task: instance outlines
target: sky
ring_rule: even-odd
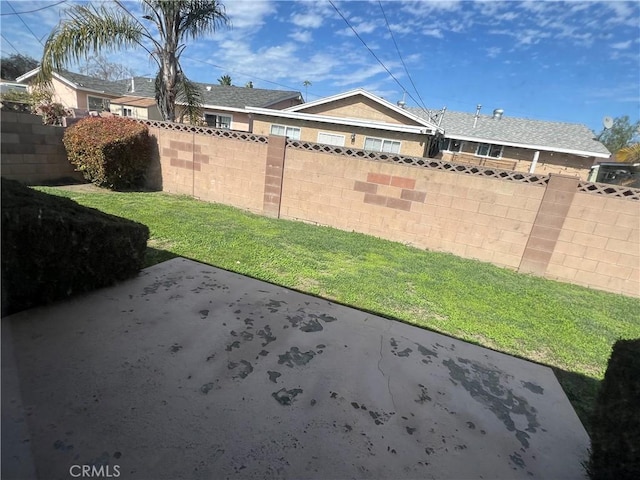
[[[474,113],[479,103],[485,115],[500,107],[506,116],[583,124],[600,133],[603,117],[628,115],[633,123],[640,118],[640,2],[514,1],[330,1],[222,0],[231,23],[196,41],[188,40],[180,61],[186,74],[193,81],[215,84],[221,75],[230,75],[234,85],[243,86],[250,80],[256,88],[297,90],[309,101],[361,87],[394,103],[404,98],[407,105]],[[65,10],[80,0],[0,0],[0,42],[2,58],[19,52],[39,60],[48,35],[65,16]],[[154,76],[157,68],[143,49],[132,49],[110,54],[108,60],[127,66],[135,75]],[[140,19],[139,2],[123,0],[123,6]],[[79,65],[69,64],[70,70],[79,71]],[[92,1],[96,5],[113,3]]]

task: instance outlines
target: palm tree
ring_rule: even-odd
[[[640,162],[640,143],[636,143],[627,146],[619,150],[615,155],[616,160],[620,162],[631,163],[635,163]]]
[[[176,100],[185,103],[189,117],[194,118],[200,114],[200,93],[196,85],[187,79],[180,65],[180,58],[188,40],[195,40],[206,33],[215,32],[220,26],[230,24],[225,9],[219,0],[139,0],[144,14],[141,18],[153,25],[152,30],[157,30],[154,36],[140,19],[136,18],[120,0],[114,0],[115,8],[108,8],[103,5],[98,6],[76,4],[67,11],[69,18],[62,20],[49,36],[45,45],[38,80],[42,83],[50,83],[53,70],[63,69],[66,62],[89,57],[91,53],[98,54],[126,47],[139,46],[149,53],[159,67],[155,84],[157,105],[165,120],[176,121]]]
[[[218,79],[219,84],[223,86],[232,86],[232,80],[231,78],[227,73],[219,78]]]
[[[305,86],[305,101],[308,101],[308,87],[312,85],[312,82],[308,80],[306,80],[303,83],[304,88]]]

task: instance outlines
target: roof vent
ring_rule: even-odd
[[[501,119],[504,113],[504,110],[502,109],[494,109],[493,112],[493,118],[498,120]]]
[[[206,90],[209,91],[211,91],[212,87],[210,86],[206,86]]]

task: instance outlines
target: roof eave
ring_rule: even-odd
[[[415,126],[377,122],[359,119],[327,116],[323,115],[298,113],[285,110],[276,110],[254,107],[247,107],[246,111],[252,113],[296,120],[301,120],[350,126],[408,133],[419,134],[432,134],[437,133],[435,129],[422,126]]]

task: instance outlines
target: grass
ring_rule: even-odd
[[[41,187],[45,192],[69,197],[84,205],[147,224],[151,232],[147,265],[182,256],[281,285],[310,293],[547,365],[553,368],[585,426],[589,429],[589,416],[600,380],[603,376],[613,344],[618,338],[640,338],[640,300],[521,274],[481,262],[463,259],[449,254],[426,251],[369,236],[295,222],[265,218],[230,207],[202,202],[187,197],[156,193],[84,193]]]

